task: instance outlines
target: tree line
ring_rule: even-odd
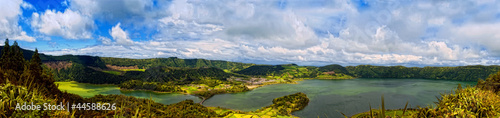
[[[107,64],[119,66],[136,66],[142,69],[144,69],[156,67],[160,66],[177,67],[197,68],[208,67],[212,67],[234,71],[237,71],[248,67],[253,65],[255,64],[253,64],[234,62],[216,60],[194,59],[180,59],[175,57],[165,58],[140,59],[133,59],[119,58],[105,57],[101,57],[101,61],[102,60]]]
[[[484,66],[480,65],[470,66],[446,67],[425,67],[421,68],[417,67],[392,66],[380,66],[362,65],[357,66],[347,66],[346,69],[352,74],[357,77],[368,78],[412,78],[435,79],[448,80],[471,81],[476,81],[479,79],[484,79],[488,77],[488,75],[492,74],[500,70],[500,66]]]

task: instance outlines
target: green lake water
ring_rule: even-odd
[[[452,90],[457,87],[459,83],[463,85],[475,85],[475,82],[446,81],[442,80],[410,79],[353,79],[351,80],[306,80],[298,82],[298,84],[282,84],[270,85],[254,89],[254,90],[242,93],[226,94],[216,95],[204,102],[204,106],[217,106],[245,111],[253,111],[272,104],[272,99],[298,92],[303,92],[309,97],[310,101],[308,105],[303,110],[292,113],[297,116],[309,118],[314,117],[343,117],[339,112],[351,116],[357,113],[364,112],[369,110],[369,103],[374,108],[378,108],[381,103],[381,96],[384,95],[385,101],[385,105],[387,109],[394,109],[403,108],[408,100],[410,106],[414,108],[418,105],[423,107],[437,101],[436,97],[443,93],[448,93]]]
[[[154,101],[165,104],[170,104],[177,103],[184,100],[189,99],[193,100],[195,102],[199,102],[202,100],[201,99],[195,96],[183,94],[171,93],[159,93],[148,91],[121,91],[120,88],[115,85],[101,85],[89,84],[73,82],[55,82],[56,84],[60,84],[58,88],[62,91],[68,91],[66,92],[77,94],[83,97],[91,97],[95,95],[101,94],[105,95],[110,94],[122,94],[128,96],[132,96],[149,99],[152,98]]]
[[[349,116],[369,110],[369,103],[374,108],[379,108],[381,101],[381,96],[384,95],[386,109],[393,109],[404,108],[405,103],[408,101],[411,107],[432,105],[432,103],[437,101],[436,97],[441,93],[449,93],[456,88],[459,83],[463,85],[475,85],[477,82],[466,82],[438,80],[416,79],[371,79],[358,78],[360,79],[342,80],[309,80],[299,81],[298,84],[279,84],[263,86],[250,91],[241,93],[225,94],[216,95],[204,102],[204,106],[218,106],[237,110],[248,111],[253,111],[272,104],[272,99],[298,92],[306,93],[310,100],[309,104],[305,109],[292,113],[300,117],[344,117],[338,112],[341,112]],[[201,101],[198,97],[190,95],[167,93],[157,93],[146,91],[120,91],[119,87],[112,85],[97,85],[72,82],[55,82],[59,84],[59,89],[80,95],[84,97],[91,97],[98,94],[123,94],[129,96],[134,96],[144,98],[152,98],[159,103],[168,104],[176,103],[186,99],[191,99],[197,102]]]

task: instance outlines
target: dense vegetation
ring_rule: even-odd
[[[102,57],[101,59],[107,64],[119,66],[136,66],[142,69],[144,69],[156,67],[160,66],[177,67],[199,68],[206,67],[212,67],[229,70],[233,71],[237,71],[248,67],[254,65],[254,64],[243,63],[224,61],[216,60],[194,59],[179,59],[175,57],[165,58],[142,59],[132,59],[120,58]]]
[[[417,67],[392,66],[380,66],[362,65],[357,66],[346,66],[347,70],[352,74],[357,77],[370,78],[413,78],[436,79],[450,80],[471,81],[476,81],[479,79],[484,79],[488,77],[488,75],[492,74],[500,70],[500,66],[483,66],[479,65],[475,66],[469,66],[447,67],[425,67],[421,68]]]
[[[485,90],[490,90],[495,93],[500,94],[500,71],[496,73],[489,76],[487,79],[483,80],[479,80],[477,84],[477,88],[479,88]]]
[[[318,68],[318,71],[323,72],[330,72],[332,71],[336,73],[337,74],[342,74],[351,75],[351,73],[344,67],[340,65],[336,64],[331,64],[333,65],[329,65],[323,66]]]
[[[0,99],[0,108],[3,116],[11,116],[11,115],[24,117],[23,115],[43,117],[50,116],[57,114],[56,112],[46,111],[26,111],[14,110],[16,103],[23,102],[45,102],[49,103],[70,101],[71,102],[81,101],[84,99],[77,95],[64,92],[61,92],[54,83],[54,80],[50,72],[42,68],[42,63],[37,50],[36,49],[29,61],[24,59],[22,50],[15,41],[11,47],[9,44],[8,38],[3,48],[0,60]]]
[[[436,104],[438,106],[434,108],[428,107],[419,109],[419,111],[416,115],[419,117],[435,117],[439,116],[458,117],[500,117],[500,97],[499,93],[500,87],[500,70],[498,72],[489,76],[486,81],[480,80],[479,81],[476,87],[469,87],[462,89],[462,86],[457,87],[454,94],[443,94]]]
[[[217,68],[188,68],[166,67],[156,67],[147,69],[143,72],[144,71],[104,71],[85,66],[81,64],[77,63],[73,63],[71,67],[67,68],[59,69],[52,69],[56,80],[59,81],[75,81],[83,83],[102,84],[119,84],[126,81],[131,80],[139,80],[147,82],[160,82],[158,83],[171,82],[179,85],[188,84],[205,79],[213,79],[226,81],[224,80],[229,77],[233,75],[225,72]]]
[[[54,73],[54,76],[55,80],[60,81],[75,81],[83,83],[102,84],[119,84],[122,82],[129,80],[129,78],[120,75],[112,74],[101,71],[96,70],[89,67],[85,67],[85,66],[79,63],[73,63],[71,67],[63,69],[52,69],[52,73]]]
[[[120,88],[123,89],[142,90],[148,90],[164,92],[185,92],[177,85],[172,84],[174,83],[168,83],[150,82],[144,82],[140,80],[131,80],[124,82],[119,85]]]
[[[272,79],[279,79],[288,80],[298,78],[306,78],[329,79],[350,79],[354,78],[345,68],[339,65],[329,65],[321,67],[303,66],[299,66],[295,64],[287,64],[283,65],[276,65],[272,66],[268,65],[258,65],[247,68],[240,71],[234,72],[237,73],[257,77],[264,77]]]
[[[308,96],[307,98],[306,94],[300,92],[298,93],[297,93],[281,97],[273,99],[273,104],[270,106],[268,106],[278,110],[279,112],[279,114],[284,115],[291,114],[292,112],[300,110],[304,108],[308,105],[309,101]]]
[[[96,111],[89,113],[80,115],[86,117],[114,117],[118,116],[123,117],[189,117],[193,118],[198,117],[221,117],[214,112],[214,111],[207,108],[190,100],[181,101],[181,102],[169,105],[165,105],[157,103],[152,100],[148,99],[144,99],[121,95],[97,95],[86,100],[94,103],[100,102],[107,103],[116,103],[117,111]]]
[[[244,85],[234,85],[229,88],[225,89],[216,89],[205,91],[201,91],[197,93],[194,94],[201,97],[203,97],[203,99],[207,99],[217,94],[229,93],[233,93],[249,91],[248,87],[247,87]]]
[[[459,89],[461,88],[456,89],[454,94],[443,94],[437,103],[436,102],[437,108],[428,107],[419,109],[417,115],[419,117],[435,117],[439,116],[460,117],[496,117],[500,116],[500,96],[496,94],[489,90],[481,90],[475,87],[470,87],[463,89]]]
[[[272,66],[270,65],[256,65],[247,68],[240,71],[234,72],[237,73],[247,75],[255,75],[259,76],[272,75],[277,75],[281,74],[281,70],[286,69],[279,65]]]
[[[42,54],[39,54],[39,58],[40,58],[42,62],[59,61],[69,61],[82,64],[82,65],[86,66],[90,66],[104,69],[106,68],[105,64],[100,58],[96,56],[76,55],[70,55],[54,56]],[[23,52],[21,55],[24,59],[29,60],[33,57],[32,56],[35,52],[30,50],[26,50],[21,48],[18,49]],[[0,51],[6,48],[3,47],[10,47],[5,45],[4,46],[0,46]]]
[[[187,68],[167,67],[153,67],[155,68],[150,68],[145,70],[145,72],[135,71],[128,71],[125,75],[126,77],[130,77],[133,79],[139,79],[143,81],[152,82],[175,82],[179,84],[188,84],[194,81],[198,81],[204,79],[209,79],[224,80],[232,75],[230,74],[229,74],[220,69],[211,67],[209,68]]]

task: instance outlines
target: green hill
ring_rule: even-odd
[[[417,67],[392,66],[382,66],[362,65],[357,66],[346,66],[347,70],[355,76],[357,77],[370,78],[413,78],[436,79],[450,80],[471,81],[476,81],[479,79],[484,79],[488,77],[488,75],[492,74],[500,70],[500,66],[492,65],[494,66],[484,66],[480,65],[468,66],[446,67],[425,67],[421,68]]]
[[[336,73],[340,73],[344,74],[351,75],[348,70],[344,67],[340,65],[336,64],[333,64],[324,66],[318,68],[318,71],[323,72],[329,72],[334,71]]]
[[[133,79],[136,79],[149,82],[172,82],[182,84],[187,84],[195,81],[199,81],[203,79],[213,79],[225,81],[226,79],[227,78],[231,76],[231,74],[227,73],[220,69],[211,67],[209,68],[188,68],[168,67],[153,67],[155,68],[150,68],[145,70],[145,72],[135,71],[129,71],[125,73],[124,77],[129,77]]]
[[[200,68],[203,67],[213,67],[231,71],[238,71],[256,64],[242,63],[217,60],[194,59],[180,59],[176,57],[164,58],[139,59],[116,58],[110,57],[101,57],[101,60],[103,60],[105,64],[113,65],[118,66],[136,66],[139,68],[144,69],[161,66],[176,67]]]
[[[279,71],[286,69],[279,65],[272,66],[270,65],[256,65],[247,68],[240,71],[235,72],[235,73],[247,75],[261,75],[261,76],[273,74],[278,74],[282,73]]]

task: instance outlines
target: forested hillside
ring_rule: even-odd
[[[323,72],[330,72],[332,71],[336,73],[340,73],[350,75],[352,74],[344,67],[340,65],[336,64],[333,64],[324,66],[318,68],[318,71]]]
[[[227,78],[231,76],[231,74],[229,74],[220,69],[211,67],[209,68],[189,68],[167,67],[153,67],[155,68],[150,68],[145,70],[145,72],[135,71],[130,71],[125,73],[125,76],[134,79],[150,82],[172,82],[180,84],[186,84],[204,79],[212,79],[221,80],[225,81],[226,79]]]
[[[269,75],[276,75],[281,74],[281,70],[282,70],[286,69],[284,68],[280,65],[270,66],[272,65],[257,65],[244,69],[240,71],[234,72],[237,73],[247,75],[262,75],[260,76]]]
[[[353,74],[357,77],[370,78],[413,78],[436,79],[450,80],[471,81],[476,81],[479,79],[484,79],[488,77],[488,75],[492,74],[500,70],[500,66],[483,66],[479,65],[473,66],[444,67],[425,67],[421,68],[417,67],[392,66],[380,66],[362,65],[357,66],[348,66],[346,67],[349,72]]]
[[[63,61],[69,61],[77,63],[79,63],[85,66],[89,66],[96,67],[104,69],[106,68],[105,64],[100,58],[96,56],[78,55],[70,55],[54,56],[42,54],[38,54],[41,56],[39,56],[43,63],[44,62]],[[30,50],[26,50],[21,48],[20,49],[23,53],[23,57],[28,60],[30,60],[32,55],[34,54],[34,51]],[[4,47],[5,46],[0,46],[0,52]]]
[[[73,63],[71,67],[60,69],[51,69],[52,72],[56,81],[75,81],[83,83],[102,84],[119,84],[122,82],[129,80],[129,77],[107,73],[105,72],[96,70],[79,63]]]
[[[283,65],[273,65],[275,66],[267,65],[257,65],[235,72],[240,74],[259,77],[262,77],[278,79],[283,79],[304,78],[328,79],[351,79],[353,78],[349,72],[343,67],[339,65],[329,65],[320,67],[308,66],[299,66],[295,64],[285,64]]]
[[[237,71],[251,66],[255,64],[244,63],[234,62],[216,60],[194,59],[180,59],[175,57],[165,58],[140,59],[133,59],[119,58],[105,57],[101,57],[101,61],[102,60],[107,64],[118,66],[136,66],[140,68],[140,69],[144,69],[161,66],[176,67],[187,67],[191,68],[208,67],[212,67],[233,71]]]

